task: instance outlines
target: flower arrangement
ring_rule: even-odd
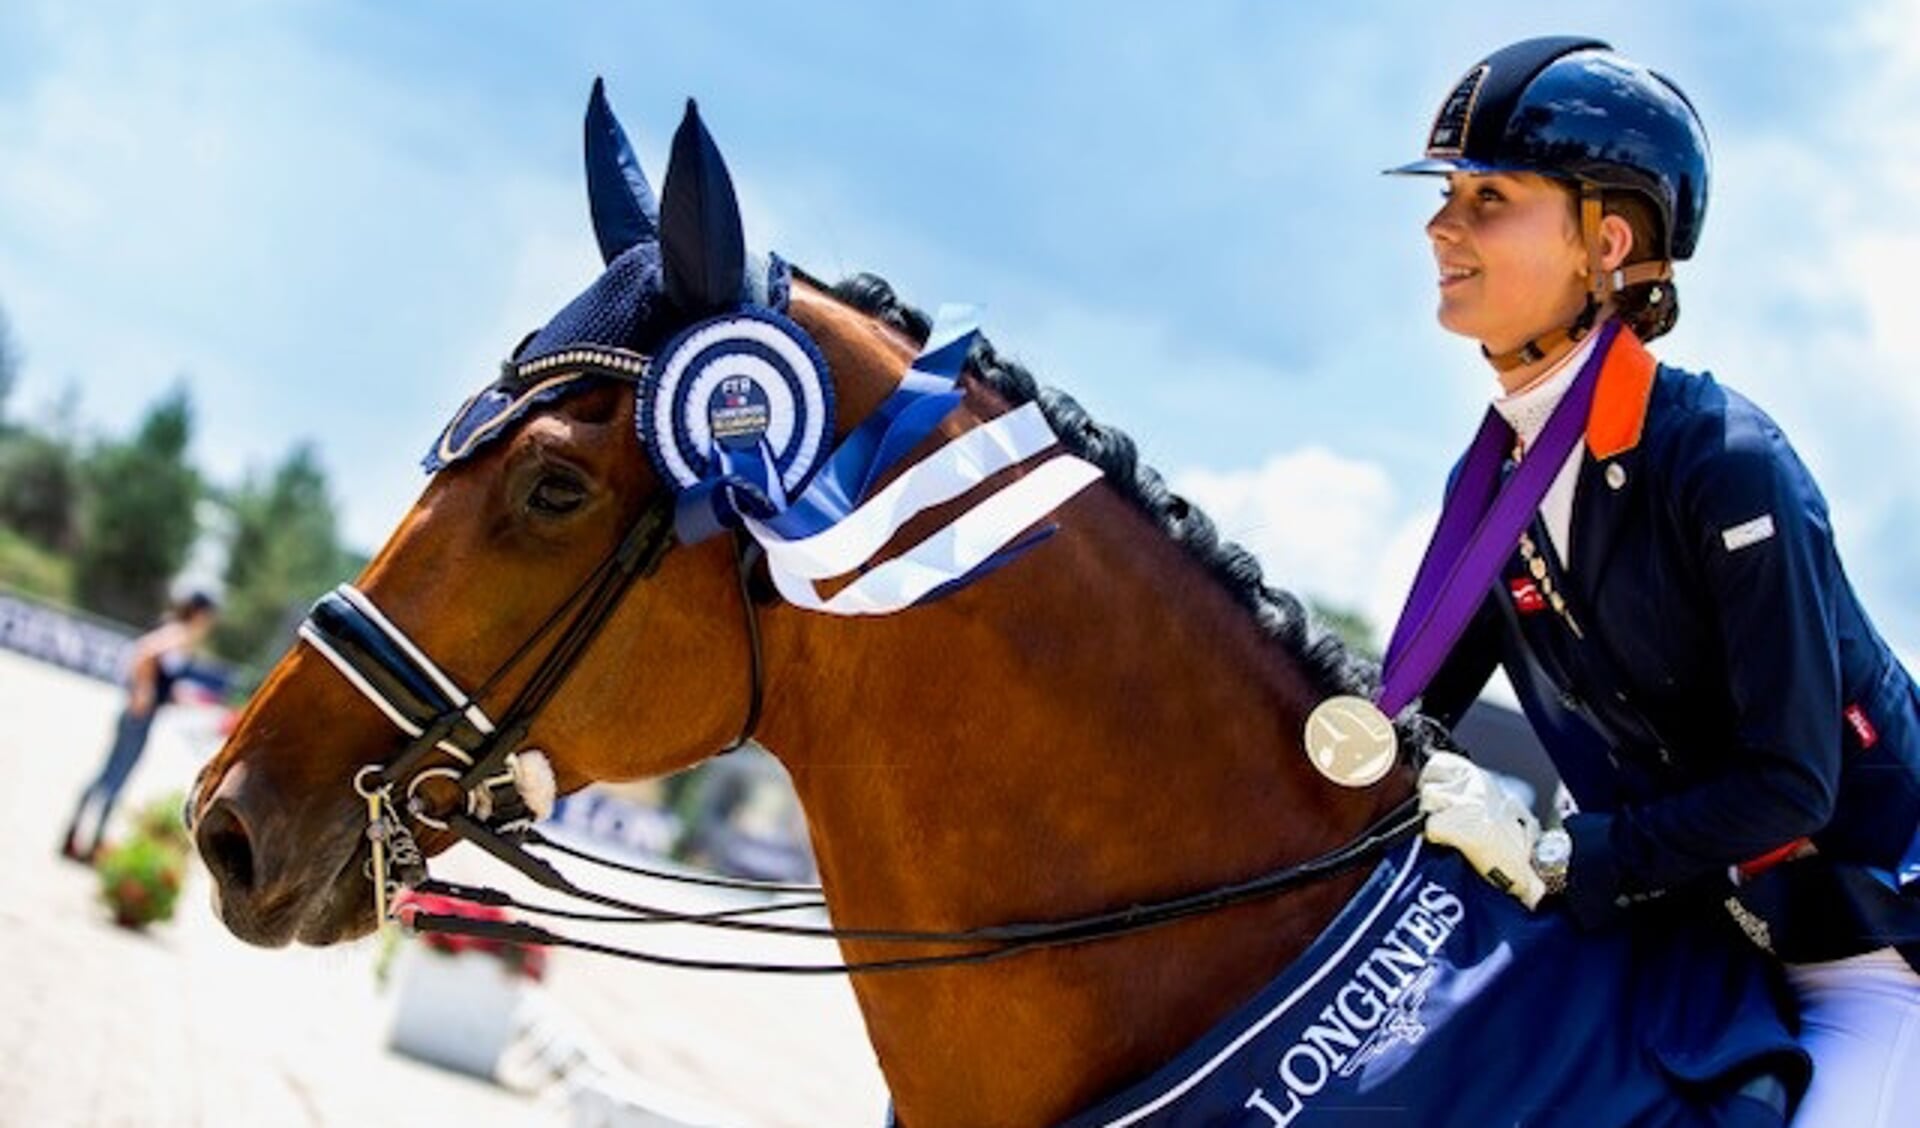
[[[426,950],[452,955],[475,952],[497,959],[515,976],[536,981],[544,980],[548,958],[545,947],[519,944],[490,938],[435,932],[417,933],[417,938]],[[439,895],[410,892],[402,893],[397,906],[401,921],[410,923],[415,912],[506,922],[510,917],[504,910]]]
[[[134,814],[133,835],[140,838],[147,838],[162,846],[176,851],[183,857],[191,854],[193,847],[190,835],[185,825],[183,808],[184,796],[177,792],[147,803]]]
[[[137,834],[103,851],[96,863],[103,900],[112,911],[115,922],[124,927],[140,930],[153,923],[171,919],[182,882],[185,864],[184,854],[166,841]]]

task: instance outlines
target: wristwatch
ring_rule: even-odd
[[[1570,836],[1565,830],[1556,828],[1543,832],[1536,841],[1532,855],[1532,867],[1543,882],[1547,895],[1559,895],[1565,891],[1572,852],[1572,844]]]

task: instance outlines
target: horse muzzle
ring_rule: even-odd
[[[348,939],[371,930],[374,924],[366,907],[366,884],[356,865],[361,840],[349,810],[325,829],[298,831],[260,799],[264,789],[250,784],[247,764],[234,763],[199,807],[193,830],[194,843],[212,879],[214,912],[237,938],[258,946],[281,947],[295,940],[316,945]]]

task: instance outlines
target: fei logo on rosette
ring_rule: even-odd
[[[825,360],[800,326],[769,308],[748,306],[697,323],[674,337],[656,356],[642,385],[636,427],[658,470],[683,494],[704,487],[726,486],[732,504],[759,510],[758,517],[779,512],[817,469],[834,432],[832,388]]]

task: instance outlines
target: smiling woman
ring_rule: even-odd
[[[1483,873],[1533,907],[1549,896],[1595,927],[1644,902],[1693,902],[1715,917],[1728,912],[1746,935],[1783,960],[1803,1006],[1804,1038],[1817,1070],[1797,1125],[1894,1125],[1920,1101],[1920,782],[1920,690],[1878,634],[1840,567],[1825,499],[1776,424],[1751,403],[1708,378],[1657,365],[1642,347],[1678,321],[1671,262],[1692,256],[1706,213],[1709,153],[1703,125],[1678,85],[1592,39],[1525,40],[1487,56],[1449,94],[1431,126],[1425,158],[1392,171],[1446,177],[1445,202],[1425,228],[1440,275],[1439,323],[1480,344],[1501,390],[1453,480],[1432,555],[1447,564],[1445,529],[1497,506],[1523,513],[1525,527],[1498,546],[1506,561],[1453,595],[1481,606],[1429,688],[1423,708],[1452,724],[1501,662],[1582,810],[1545,835],[1466,759],[1439,755],[1421,775],[1428,838],[1461,848]]]
[[[1579,276],[1587,258],[1576,217],[1568,207],[1568,192],[1561,186],[1536,173],[1484,174],[1450,173],[1443,194],[1446,203],[1427,225],[1440,272],[1440,323],[1451,331],[1485,342],[1493,352],[1506,353],[1518,349],[1534,336],[1537,325],[1570,325],[1581,311],[1588,290]],[[1529,377],[1522,367],[1504,375],[1518,386]],[[1621,235],[1610,223],[1602,235],[1617,245]]]

